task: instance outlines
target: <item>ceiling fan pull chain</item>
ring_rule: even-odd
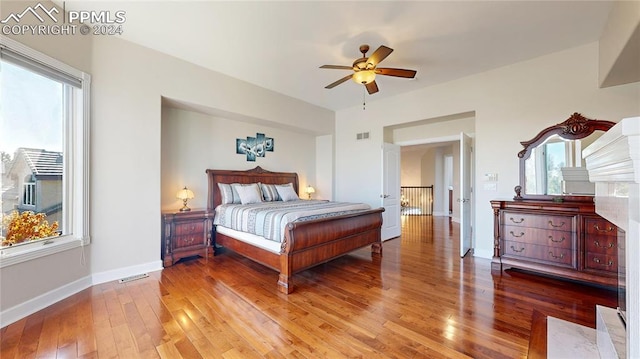
[[[365,87],[363,87],[363,110],[367,109],[366,108],[366,100],[365,91]]]

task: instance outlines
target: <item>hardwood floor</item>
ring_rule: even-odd
[[[137,358],[424,358],[526,358],[531,332],[533,311],[591,327],[595,325],[595,304],[616,306],[616,292],[517,272],[491,276],[489,260],[471,257],[459,258],[458,227],[443,217],[402,217],[403,237],[385,242],[383,257],[373,256],[367,248],[295,275],[295,292],[287,296],[277,292],[275,272],[230,252],[222,252],[214,257],[184,261],[146,278],[123,284],[112,282],[94,286],[2,329],[0,358]]]

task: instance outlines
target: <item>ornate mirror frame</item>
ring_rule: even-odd
[[[519,185],[514,188],[516,194],[514,200],[530,199],[541,200],[554,200],[558,198],[569,201],[591,201],[593,196],[560,195],[526,194],[525,187],[526,180],[525,171],[525,162],[531,155],[533,149],[547,140],[550,136],[557,135],[565,139],[574,140],[584,138],[599,130],[605,132],[615,125],[615,122],[601,120],[589,119],[576,112],[563,122],[546,128],[540,132],[532,140],[520,142],[524,148],[517,154],[519,158]]]

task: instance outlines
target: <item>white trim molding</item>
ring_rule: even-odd
[[[39,296],[0,312],[0,327],[4,327],[75,294],[92,286],[126,277],[162,270],[162,260],[151,262],[113,270],[97,273],[90,276],[86,276],[75,281],[54,289]]]
[[[92,284],[95,285],[112,281],[127,277],[150,272],[158,271],[163,269],[162,260],[155,261],[141,264],[107,271],[93,274],[92,277]]]
[[[53,304],[81,291],[91,286],[91,278],[87,276],[75,281],[54,289],[39,296],[5,310],[0,313],[0,327],[4,327]]]
[[[2,268],[27,261],[39,258],[64,251],[79,247],[83,245],[83,240],[72,236],[64,236],[61,238],[56,238],[56,240],[52,242],[47,240],[43,241],[39,241],[32,243],[27,243],[17,246],[13,246],[0,249],[0,268]]]

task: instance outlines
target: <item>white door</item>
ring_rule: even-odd
[[[382,153],[383,157],[382,180],[383,178],[381,200],[381,206],[386,209],[383,213],[382,236],[383,241],[400,236],[401,232],[400,219],[400,146],[388,143],[383,143],[383,148]]]
[[[471,138],[463,132],[460,135],[460,188],[458,201],[460,206],[460,253],[461,257],[465,256],[471,248],[472,236],[471,207],[471,169],[472,147]]]

